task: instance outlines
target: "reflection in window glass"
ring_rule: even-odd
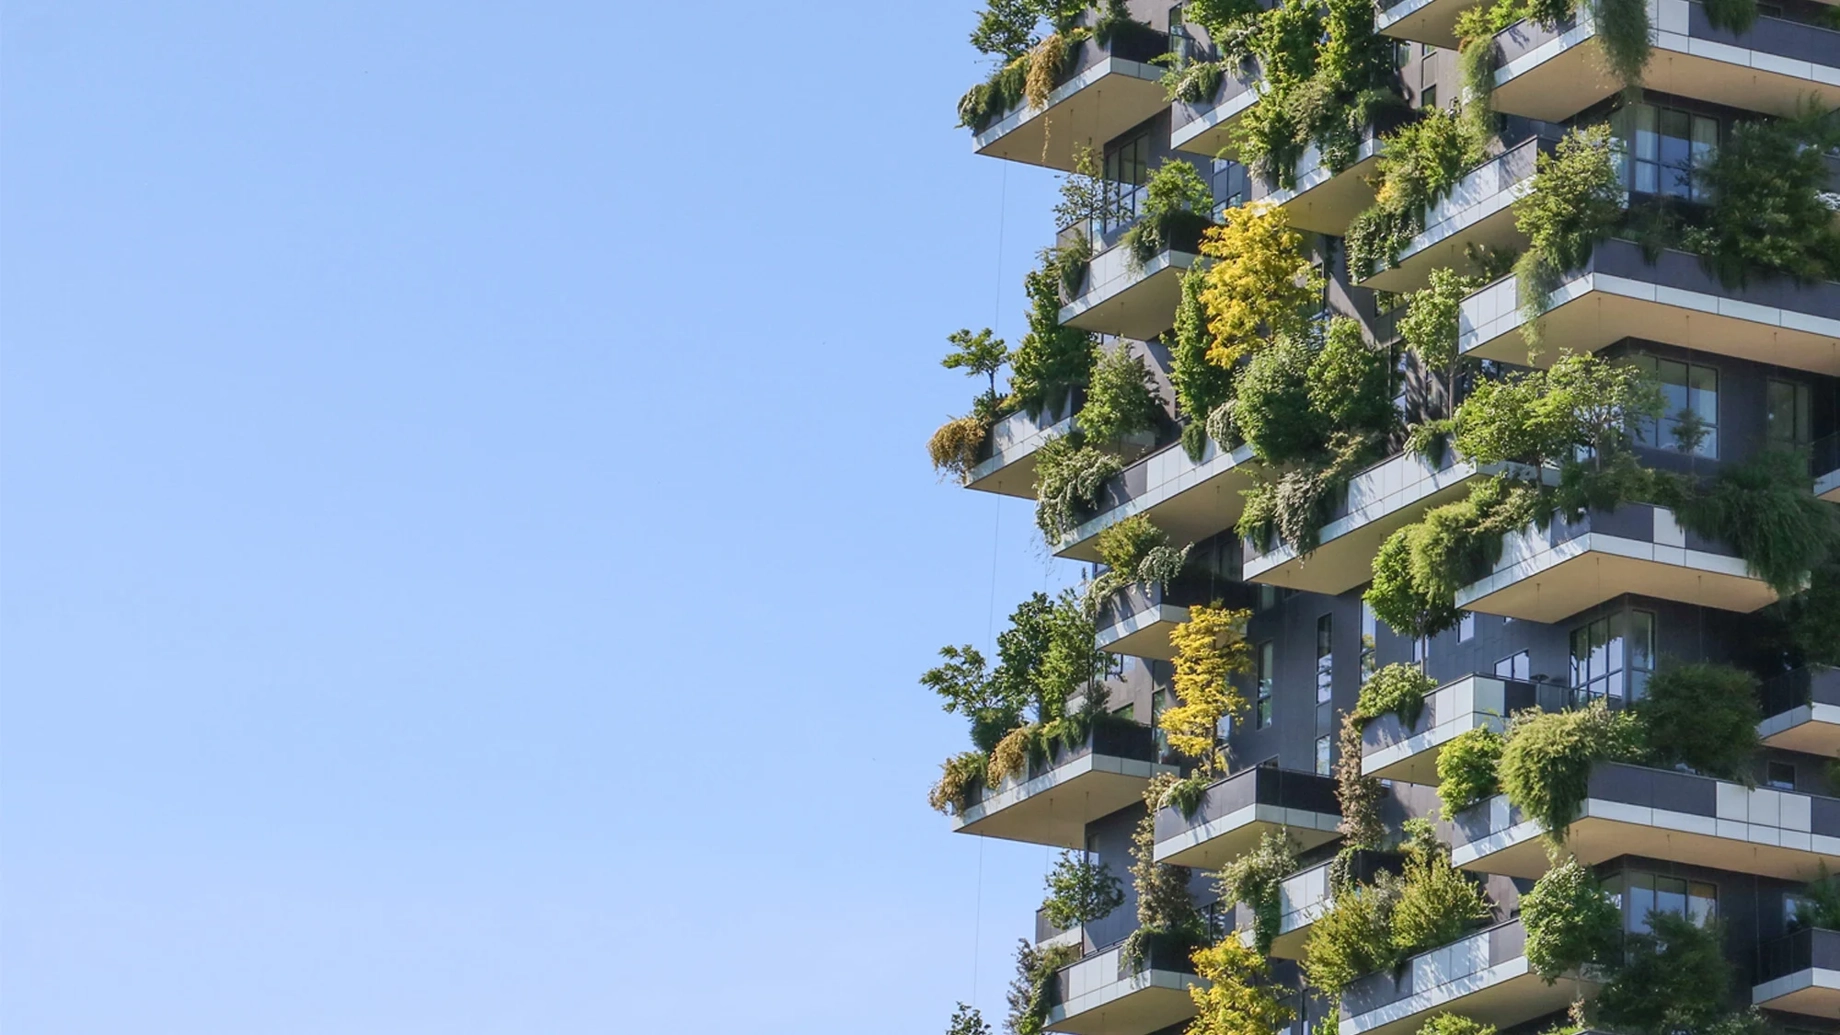
[[[1273,720],[1273,687],[1275,676],[1275,661],[1274,642],[1268,641],[1259,646],[1257,658],[1257,700],[1255,714],[1255,728],[1260,729],[1268,727]]]
[[[1332,697],[1333,653],[1333,630],[1332,615],[1325,614],[1319,617],[1316,629],[1316,700],[1319,704],[1329,702]]]
[[[1812,404],[1810,387],[1804,383],[1770,379],[1767,383],[1767,441],[1774,448],[1792,448],[1805,445],[1812,441]]]
[[[1573,631],[1570,638],[1571,684],[1576,702],[1582,703],[1601,698],[1615,701],[1639,699],[1654,668],[1654,615],[1644,611],[1627,611],[1601,617]]]
[[[1329,775],[1331,770],[1331,746],[1329,737],[1325,735],[1317,738],[1315,742],[1315,772],[1319,775]]]
[[[1361,643],[1360,669],[1363,681],[1377,672],[1377,635],[1378,621],[1364,598],[1360,603]]]
[[[1635,357],[1636,363],[1654,371],[1660,383],[1664,399],[1663,417],[1658,421],[1643,421],[1639,437],[1646,445],[1692,453],[1701,457],[1716,458],[1718,454],[1718,373],[1714,367],[1649,356]],[[1697,444],[1689,441],[1692,423],[1696,417],[1700,435]]]
[[[1713,884],[1631,870],[1622,875],[1615,885],[1624,892],[1619,903],[1623,907],[1626,930],[1632,933],[1648,933],[1651,929],[1648,915],[1652,912],[1665,912],[1685,917],[1702,926],[1717,916],[1717,889]]]

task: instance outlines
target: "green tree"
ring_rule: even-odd
[[[1000,397],[996,388],[996,375],[1009,359],[1009,351],[1004,341],[995,337],[990,327],[973,334],[969,329],[961,329],[949,335],[948,340],[955,348],[940,361],[943,368],[964,370],[968,377],[985,376],[988,380],[987,392],[976,401],[975,413],[993,418],[1000,408]]]
[[[1635,704],[1635,713],[1644,725],[1650,760],[1661,767],[1684,765],[1703,773],[1725,779],[1748,778],[1748,767],[1760,748],[1757,724],[1759,720],[1758,679],[1749,673],[1728,665],[1708,663],[1669,663],[1649,680],[1645,693]]]
[[[980,1011],[960,1001],[948,1024],[946,1035],[992,1035],[992,1030],[989,1024],[983,1019]]]
[[[1045,879],[1049,894],[1043,903],[1043,910],[1050,923],[1063,930],[1098,920],[1110,914],[1124,903],[1123,885],[1104,863],[1090,858],[1083,852],[1063,851],[1052,870]]]
[[[1060,412],[1071,390],[1088,386],[1098,350],[1097,341],[1091,333],[1062,325],[1059,321],[1060,306],[1059,271],[1051,255],[1025,277],[1025,290],[1029,300],[1028,331],[1011,356],[1011,405],[1037,419],[1044,412]]]
[[[1155,393],[1150,373],[1141,356],[1133,354],[1122,341],[1110,348],[1102,350],[1092,372],[1092,383],[1078,418],[1079,426],[1090,443],[1107,445],[1119,443],[1132,434],[1155,431],[1163,411]]]

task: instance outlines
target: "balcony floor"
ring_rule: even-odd
[[[1583,996],[1585,986],[1575,979],[1563,978],[1551,986],[1529,969],[1524,955],[1364,1014],[1341,1020],[1337,1035],[1412,1035],[1432,1013],[1449,1010],[1503,1029],[1565,1008]]]
[[[1060,310],[1060,321],[1068,326],[1140,341],[1148,340],[1170,329],[1181,297],[1181,282],[1185,273],[1198,259],[1195,254],[1171,251],[1156,256],[1147,263],[1140,274],[1120,276],[1105,284],[1097,285]]]
[[[1140,802],[1153,775],[1178,772],[1174,767],[1114,756],[1089,754],[1072,759],[1034,779],[1005,787],[952,821],[954,832],[1074,849],[1086,847],[1086,824]]]
[[[1075,169],[1076,155],[1083,146],[1097,149],[1168,107],[1161,81],[1161,67],[1109,56],[1051,92],[1045,109],[1023,108],[1010,113],[974,137],[974,150],[979,154],[1071,172]]]
[[[1748,574],[1742,561],[1735,558],[1593,532],[1542,549],[1457,592],[1458,608],[1547,624],[1558,622],[1616,596],[1632,593],[1722,610],[1751,613],[1777,601],[1777,594],[1765,582]]]

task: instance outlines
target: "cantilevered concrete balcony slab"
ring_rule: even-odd
[[[1455,32],[1455,24],[1462,11],[1477,4],[1478,0],[1380,0],[1376,18],[1376,29],[1382,34],[1453,50],[1460,45]]]
[[[1027,499],[1035,499],[1035,468],[1037,451],[1049,441],[1073,430],[1072,414],[1079,403],[1076,395],[1056,411],[1047,411],[1035,417],[1023,412],[1012,414],[993,426],[986,445],[987,456],[972,468],[966,481],[967,488]]]
[[[1631,503],[1611,512],[1593,511],[1574,524],[1557,517],[1544,532],[1534,527],[1507,536],[1499,561],[1489,575],[1457,591],[1455,603],[1458,608],[1547,624],[1559,622],[1603,601],[1628,593],[1747,614],[1778,600],[1775,591],[1754,575],[1726,544],[1704,539],[1681,528],[1668,509]]]
[[[1422,712],[1410,726],[1391,713],[1369,720],[1362,730],[1362,773],[1367,776],[1428,786],[1438,784],[1436,764],[1443,745],[1463,733],[1480,727],[1503,733],[1509,717],[1516,711],[1536,707],[1549,711],[1563,710],[1571,693],[1558,684],[1538,684],[1477,674],[1447,683],[1426,696]]]
[[[1414,291],[1427,285],[1432,269],[1449,266],[1464,271],[1472,266],[1467,254],[1474,245],[1498,250],[1525,244],[1516,227],[1512,204],[1527,191],[1535,171],[1537,153],[1556,147],[1557,135],[1530,137],[1467,173],[1446,197],[1426,211],[1423,230],[1401,249],[1394,263],[1388,268],[1377,270],[1360,282],[1363,287],[1398,292]]]
[[[1478,465],[1458,459],[1448,450],[1438,465],[1415,453],[1401,453],[1354,476],[1344,495],[1330,511],[1330,519],[1320,531],[1318,549],[1305,556],[1279,541],[1266,551],[1250,540],[1244,541],[1244,573],[1246,580],[1335,596],[1371,580],[1373,559],[1381,543],[1394,531],[1415,521],[1431,508],[1463,498],[1474,481],[1499,474],[1503,465]]]
[[[1096,621],[1098,647],[1108,652],[1156,660],[1170,660],[1174,653],[1169,638],[1175,627],[1188,620],[1190,607],[1219,601],[1223,606],[1236,609],[1253,607],[1255,594],[1245,583],[1198,572],[1184,574],[1169,582],[1148,585],[1133,584],[1116,592],[1101,605]]]
[[[1649,90],[1784,116],[1795,115],[1807,98],[1828,109],[1840,104],[1840,32],[1803,22],[1760,16],[1750,30],[1739,35],[1711,24],[1703,4],[1686,0],[1649,0],[1655,42],[1642,84]],[[1618,93],[1622,84],[1605,72],[1588,10],[1573,25],[1548,28],[1525,21],[1496,35],[1497,66],[1492,102],[1497,111],[1551,121],[1560,121]]]
[[[1261,766],[1236,773],[1208,787],[1193,816],[1186,816],[1173,807],[1160,810],[1155,818],[1155,861],[1218,870],[1254,847],[1267,831],[1284,830],[1304,850],[1336,839],[1340,816],[1333,778],[1316,774]]]
[[[1194,966],[1181,952],[1162,951],[1160,946],[1151,946],[1142,969],[1132,971],[1121,965],[1122,945],[1086,958],[1057,972],[1051,989],[1054,1005],[1049,1009],[1046,1030],[1084,1035],[1147,1035],[1196,1016],[1196,1011],[1188,989],[1203,982],[1193,974]]]
[[[1176,773],[1175,767],[1157,764],[1152,729],[1143,725],[1106,722],[1096,725],[1080,748],[1061,751],[1040,766],[1032,765],[1024,778],[1011,778],[994,788],[978,788],[964,813],[952,819],[953,831],[1070,849],[1084,849],[1086,824],[1141,800],[1151,778],[1158,773]]]
[[[1568,975],[1549,986],[1530,968],[1525,953],[1525,929],[1518,919],[1474,933],[1449,945],[1411,957],[1396,971],[1382,971],[1354,981],[1343,993],[1338,1035],[1407,1035],[1418,1030],[1431,1015],[1448,1011],[1505,1029],[1566,1008],[1594,986]]]
[[[1362,138],[1351,165],[1337,172],[1325,163],[1317,145],[1312,141],[1298,161],[1295,171],[1295,186],[1288,188],[1272,188],[1262,183],[1255,184],[1253,200],[1263,200],[1286,210],[1291,225],[1300,230],[1337,235],[1344,234],[1350,221],[1373,203],[1375,193],[1370,181],[1383,146],[1372,124],[1363,130]]]
[[[1118,35],[1107,46],[1090,39],[1082,42],[1068,60],[1060,80],[1049,94],[1045,106],[1038,109],[1022,103],[973,137],[976,153],[1066,171],[1073,171],[1081,148],[1102,149],[1107,143],[1160,112],[1169,105],[1160,80],[1164,69],[1150,62],[1169,50],[1167,35],[1147,30]]]
[[[1840,375],[1840,282],[1799,283],[1789,278],[1755,279],[1743,288],[1727,288],[1706,270],[1700,258],[1685,252],[1664,251],[1655,262],[1646,261],[1639,244],[1615,239],[1597,245],[1589,264],[1567,276],[1540,319],[1546,346],[1531,357],[1524,337],[1517,278],[1509,276],[1470,295],[1461,303],[1459,347],[1465,356],[1548,367],[1564,351],[1593,352],[1631,336],[1711,353],[1830,375]]]
[[[1262,87],[1262,79],[1255,68],[1250,67],[1225,75],[1214,97],[1206,103],[1194,104],[1179,100],[1173,105],[1171,143],[1173,149],[1212,158],[1231,157],[1231,131],[1234,124],[1256,101]]]
[[[1831,1019],[1840,1016],[1840,932],[1816,928],[1806,928],[1759,947],[1758,982],[1752,990],[1752,1005],[1771,1010]]]
[[[1840,799],[1769,789],[1747,789],[1744,785],[1683,772],[1659,770],[1619,763],[1598,763],[1591,772],[1586,799],[1564,838],[1568,850],[1590,866],[1629,855],[1805,882],[1840,864]],[[1471,871],[1537,879],[1551,865],[1538,822],[1512,808],[1503,794],[1453,816],[1448,825],[1454,865]]]
[[[1811,754],[1840,758],[1840,670],[1803,668],[1765,680],[1759,694],[1763,719],[1759,725],[1759,736],[1769,746]]]
[[[1308,937],[1315,921],[1327,912],[1334,904],[1329,880],[1332,861],[1308,867],[1285,879],[1280,885],[1280,924],[1269,953],[1274,958],[1298,960],[1303,958]],[[1399,854],[1387,852],[1356,851],[1354,855],[1350,875],[1356,881],[1370,884],[1381,871],[1399,873],[1404,859]],[[1249,947],[1255,944],[1252,932],[1252,910],[1244,904],[1235,905],[1231,920],[1243,943]]]
[[[1199,461],[1192,461],[1177,442],[1137,460],[1104,486],[1096,514],[1072,530],[1054,547],[1056,556],[1098,562],[1097,536],[1106,528],[1135,514],[1144,514],[1176,544],[1194,543],[1234,527],[1245,503],[1239,491],[1252,486],[1252,450],[1244,445],[1226,452],[1210,440]]]
[[[1155,337],[1173,326],[1175,311],[1180,300],[1182,275],[1196,262],[1200,235],[1198,231],[1183,234],[1173,247],[1138,265],[1133,263],[1129,248],[1117,243],[1093,256],[1080,293],[1060,309],[1059,322],[1077,328],[1142,341]]]

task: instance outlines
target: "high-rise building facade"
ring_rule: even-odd
[[[924,681],[973,727],[932,796],[956,833],[1052,846],[1065,852],[1020,964],[1012,1027],[1096,1035],[1287,1031],[1363,1035],[1592,1028],[1659,1033],[1758,1026],[1840,1032],[1840,826],[1840,644],[1840,131],[1840,7],[1803,0],[1203,0],[1069,8],[1035,0],[991,0],[973,38],[994,69],[959,106],[977,153],[1059,174],[1062,228],[1029,278],[1029,333],[1013,347],[965,333],[950,360],[987,390],[931,443],[935,462],[971,489],[1033,499],[1048,551],[1083,569],[1081,590],[1021,602],[990,657],[954,647]]]

